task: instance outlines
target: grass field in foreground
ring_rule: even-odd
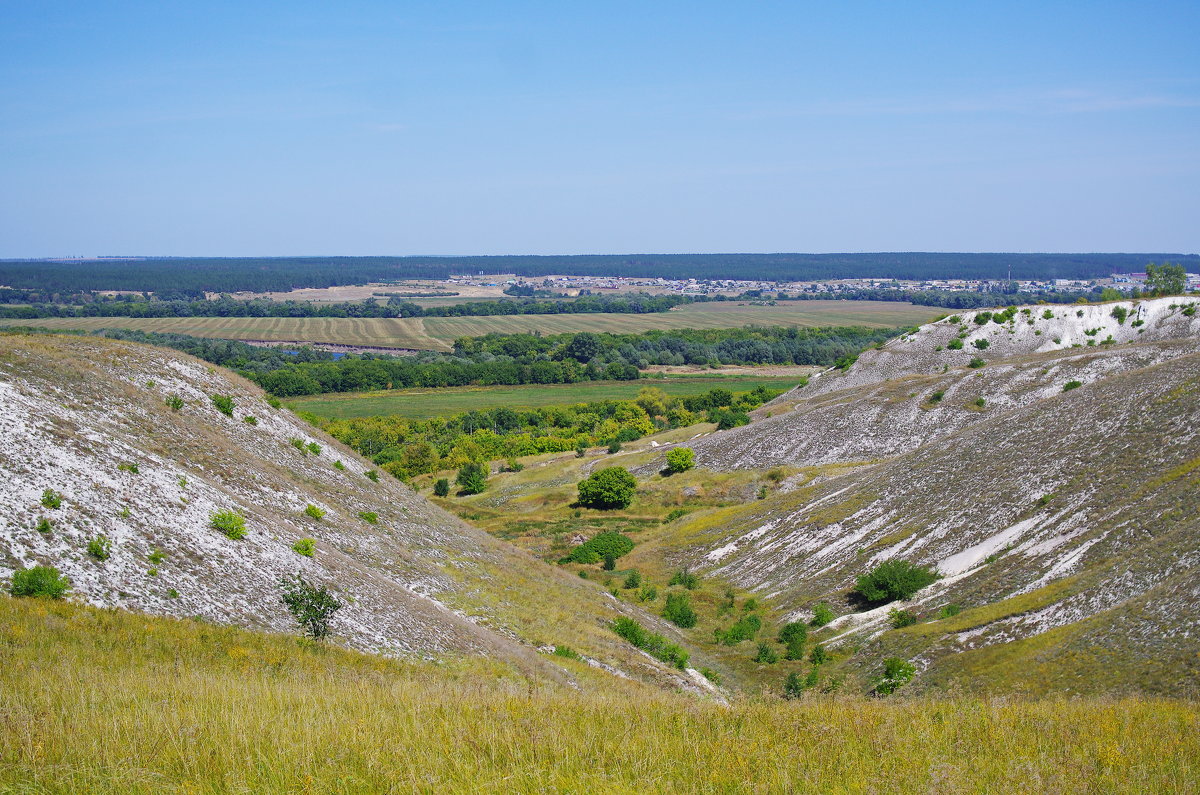
[[[1038,792],[1183,793],[1200,787],[1200,724],[1196,704],[1162,700],[876,700],[822,695],[790,702],[772,698],[737,700],[728,706],[686,695],[660,692],[619,680],[600,687],[584,663],[556,657],[564,667],[590,679],[582,691],[524,681],[483,660],[401,664],[278,636],[60,603],[0,598],[0,792],[176,793],[591,792],[832,792],[913,793]]]
[[[755,306],[742,302],[689,304],[663,313],[639,314],[582,314],[390,319],[322,318],[61,318],[33,320],[0,320],[0,325],[22,325],[64,329],[122,328],[220,338],[280,341],[301,341],[448,351],[455,338],[491,333],[540,332],[546,334],[586,331],[623,333],[684,328],[728,328],[749,325],[805,327],[858,325],[879,328],[919,325],[946,313],[945,309],[892,302],[841,301],[787,301],[774,306]]]
[[[693,376],[689,375],[666,378],[648,378],[635,381],[605,381],[570,384],[456,387],[431,389],[413,389],[331,394],[287,399],[288,407],[325,417],[338,418],[397,415],[417,419],[451,415],[478,409],[488,409],[502,406],[517,409],[598,401],[632,399],[644,387],[657,387],[673,396],[694,395],[717,387],[737,391],[749,391],[761,386],[776,390],[790,389],[800,382],[798,377],[742,376]]]

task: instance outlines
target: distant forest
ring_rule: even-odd
[[[192,296],[200,292],[281,291],[413,278],[434,279],[465,273],[511,273],[531,277],[560,273],[577,275],[714,279],[819,280],[849,278],[942,279],[946,278],[995,279],[1020,279],[1087,279],[1143,270],[1147,262],[1178,261],[1192,271],[1200,269],[1200,256],[1157,253],[1131,254],[875,253],[867,254],[704,254],[531,256],[223,258],[182,258],[87,261],[0,261],[0,286],[70,292],[94,290],[179,291]]]

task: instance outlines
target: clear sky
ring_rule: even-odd
[[[1200,2],[620,2],[48,2],[0,2],[0,257],[125,254],[204,255],[920,251],[1200,251]]]

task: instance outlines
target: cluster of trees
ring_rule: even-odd
[[[740,394],[721,389],[683,398],[673,398],[650,386],[640,391],[635,401],[606,401],[523,410],[501,407],[424,420],[389,417],[326,419],[305,415],[307,419],[374,461],[377,466],[402,479],[426,473],[463,468],[470,464],[550,452],[562,452],[634,440],[663,429],[689,425],[725,412],[742,414],[779,394],[762,388]],[[458,485],[473,491],[478,484],[478,478]],[[605,490],[599,499],[606,499],[612,494]]]
[[[262,292],[419,278],[440,279],[456,273],[512,273],[528,277],[562,274],[633,277],[659,276],[672,279],[749,279],[781,281],[856,278],[937,279],[953,278],[1000,279],[1009,273],[1015,279],[1087,279],[1140,270],[1147,261],[1178,257],[1189,266],[1200,264],[1200,257],[1165,254],[996,254],[907,252],[850,254],[729,254],[405,257],[167,258],[62,262],[18,260],[0,261],[0,285],[67,292],[95,290]]]

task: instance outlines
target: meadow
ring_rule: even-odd
[[[617,681],[603,691],[579,691],[527,680],[482,659],[464,658],[434,664],[390,661],[288,637],[38,600],[0,598],[0,715],[0,792],[158,793],[163,792],[762,792],[1190,792],[1200,783],[1200,723],[1194,703],[1143,699],[1022,701],[963,698],[870,700],[847,696],[814,696],[790,702],[770,697],[735,699],[730,705]],[[586,675],[584,663],[555,657],[567,671]]]
[[[562,384],[500,386],[479,386],[392,390],[352,393],[335,393],[287,399],[287,405],[295,410],[308,412],[323,417],[340,419],[373,416],[400,416],[413,419],[423,419],[503,406],[518,409],[609,400],[633,400],[644,387],[657,387],[672,396],[694,395],[715,388],[722,388],[737,392],[753,390],[760,386],[774,390],[789,389],[801,382],[798,376],[710,375],[687,375],[662,378],[646,378],[633,381],[599,381]]]
[[[300,341],[443,351],[450,351],[454,339],[495,333],[572,333],[581,331],[627,333],[651,330],[733,328],[747,325],[797,327],[864,326],[878,329],[919,325],[946,313],[944,309],[897,302],[847,301],[786,301],[773,306],[736,302],[688,304],[663,313],[617,314],[612,313],[409,318],[268,318],[228,317],[135,318],[111,317],[63,318],[0,321],[0,325],[14,325],[90,331],[103,328],[122,328],[228,339],[282,341]]]

